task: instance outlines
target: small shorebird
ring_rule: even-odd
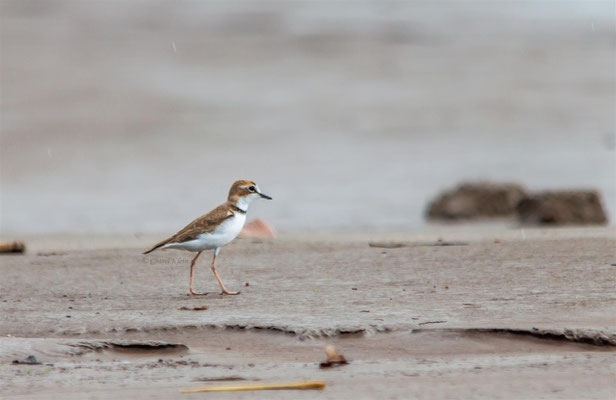
[[[215,267],[215,261],[221,247],[226,245],[236,238],[242,229],[246,219],[246,213],[251,202],[256,198],[273,199],[259,191],[259,187],[251,180],[238,180],[230,188],[227,201],[206,214],[196,219],[171,237],[158,243],[142,254],[148,254],[155,250],[170,249],[180,249],[198,253],[191,261],[189,292],[193,295],[205,294],[196,292],[193,288],[194,268],[196,262],[202,251],[213,249],[214,251],[211,268],[221,288],[223,295],[236,295],[240,292],[231,292],[226,289]]]

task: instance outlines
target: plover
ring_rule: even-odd
[[[258,198],[271,199],[271,197],[260,192],[259,186],[255,182],[248,180],[237,180],[230,188],[227,201],[206,214],[196,219],[172,236],[158,243],[142,254],[147,254],[156,250],[171,249],[179,249],[197,253],[190,263],[190,276],[189,293],[193,295],[204,294],[193,291],[193,282],[195,264],[202,251],[214,249],[211,268],[221,288],[223,295],[236,295],[240,292],[231,292],[226,289],[215,267],[215,261],[221,247],[228,244],[237,237],[244,225],[248,208],[252,201]]]

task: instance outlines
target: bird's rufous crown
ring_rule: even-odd
[[[254,188],[257,184],[255,182],[248,180],[238,180],[234,182],[229,191],[228,200],[231,202],[237,201],[238,198],[249,195],[254,193]],[[253,186],[253,190],[248,189]]]

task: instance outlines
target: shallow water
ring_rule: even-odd
[[[72,2],[2,2],[2,86],[0,228],[3,233],[172,231],[223,201],[234,178],[253,178],[275,201],[258,203],[249,214],[267,219],[279,230],[347,228],[414,228],[422,226],[425,205],[437,192],[464,179],[514,180],[533,188],[599,188],[611,217],[616,213],[615,56],[612,3],[523,4],[473,3],[442,5],[427,3],[348,3],[344,6],[323,3],[263,4],[136,3]]]

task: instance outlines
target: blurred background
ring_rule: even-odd
[[[337,229],[421,229],[427,202],[439,192],[463,180],[482,179],[519,182],[531,189],[570,188],[598,188],[610,218],[616,214],[616,74],[615,2],[611,1],[549,2],[426,1],[382,2],[20,1],[0,1],[1,56],[0,229],[4,233],[91,232],[171,232],[225,200],[229,185],[237,178],[254,179],[275,201],[256,204],[249,214],[264,218],[281,231]]]

